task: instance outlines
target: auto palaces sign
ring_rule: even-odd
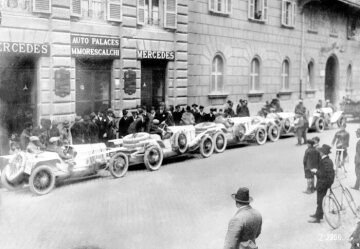
[[[120,58],[120,38],[106,37],[93,36],[75,35],[71,35],[71,57],[95,57],[99,58],[118,59]]]

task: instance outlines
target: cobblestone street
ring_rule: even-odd
[[[131,169],[123,179],[114,179],[106,173],[106,177],[101,177],[59,186],[51,193],[40,197],[32,195],[28,189],[11,193],[1,188],[0,237],[0,249],[70,249],[82,246],[96,246],[103,249],[137,249],[141,248],[154,249],[209,249],[222,248],[228,222],[236,210],[235,205],[230,196],[240,186],[248,186],[254,199],[252,206],[263,214],[263,226],[262,233],[257,241],[259,248],[282,249],[324,248],[329,249],[351,248],[347,240],[355,225],[356,220],[349,211],[343,217],[343,226],[333,231],[324,220],[319,224],[308,224],[309,215],[315,212],[316,194],[310,195],[303,194],[306,183],[304,176],[302,162],[305,146],[295,146],[295,138],[289,137],[274,143],[268,143],[263,146],[252,145],[232,148],[206,159],[194,158],[167,163],[157,172],[149,172],[142,168]],[[351,187],[355,180],[353,160],[356,140],[354,133],[359,124],[348,124],[350,135],[350,162],[347,167],[349,172],[344,182],[346,186]],[[320,144],[330,144],[336,128],[320,134],[312,133],[309,137],[320,136],[321,140]],[[358,192],[351,190],[357,202],[360,203]]]

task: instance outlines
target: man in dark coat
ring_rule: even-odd
[[[121,138],[127,135],[128,135],[128,130],[130,125],[134,120],[132,116],[129,117],[128,114],[128,112],[125,108],[122,112],[123,116],[120,118],[118,126],[118,130],[119,138]]]
[[[235,117],[235,113],[233,109],[233,102],[230,100],[228,100],[224,112],[225,117]]]
[[[224,249],[252,248],[257,248],[255,242],[256,238],[260,235],[262,226],[262,218],[261,214],[250,206],[252,199],[249,195],[249,188],[239,188],[236,194],[232,194],[232,198],[235,200],[236,206],[238,210],[229,223],[227,232],[225,240]]]
[[[199,113],[198,111],[195,115],[195,122],[196,124],[200,123],[205,122],[205,115],[206,115],[204,111],[204,106],[200,105],[199,108]]]
[[[94,115],[90,115],[92,116],[85,115],[84,118],[85,133],[84,135],[85,143],[97,143],[99,138],[98,137],[99,130],[96,124]]]
[[[26,150],[27,147],[30,141],[30,137],[32,136],[32,132],[33,126],[31,122],[26,122],[25,125],[25,127],[20,136],[20,146],[21,150]]]
[[[295,114],[302,115],[302,116],[306,114],[306,109],[303,104],[303,100],[301,99],[300,99],[298,104],[296,106],[294,112]]]
[[[317,183],[316,187],[317,195],[317,207],[316,211],[314,215],[309,216],[315,219],[309,221],[309,223],[320,223],[320,220],[323,219],[323,214],[322,203],[324,198],[327,193],[328,189],[330,189],[334,181],[335,175],[334,166],[332,160],[328,157],[331,152],[331,146],[324,144],[319,150],[321,158],[320,163],[318,169],[312,169],[311,172],[316,173],[317,179]]]
[[[168,115],[168,113],[165,109],[165,106],[160,104],[158,112],[157,110],[154,117],[154,119],[158,120],[160,124],[164,123],[167,119]]]
[[[137,119],[131,123],[128,129],[128,134],[132,134],[137,133],[143,131],[144,127],[144,123],[145,123],[143,115],[143,110],[141,109],[140,108],[139,113]]]
[[[357,142],[356,147],[355,164],[356,182],[353,188],[353,189],[358,190],[359,190],[360,186],[360,138],[360,128],[358,128],[356,132],[356,135],[359,140]]]
[[[173,113],[173,117],[175,124],[175,125],[179,125],[180,123],[181,118],[183,113],[184,112],[180,110],[180,105],[176,105],[175,108],[175,109]]]
[[[216,108],[210,108],[210,112],[209,113],[205,115],[205,121],[208,122],[214,122],[216,118],[215,114],[216,110]]]
[[[249,110],[247,106],[247,102],[246,100],[240,99],[239,104],[238,104],[236,109],[236,113],[238,117],[249,117],[250,115]]]
[[[75,119],[75,123],[71,126],[70,130],[73,144],[84,144],[84,136],[86,128],[84,126],[82,118],[80,116],[76,116]]]
[[[304,190],[304,193],[309,194],[313,193],[315,191],[314,182],[314,175],[311,171],[311,169],[317,169],[321,160],[320,153],[314,146],[315,142],[312,138],[307,141],[308,147],[305,152],[305,154],[303,160],[304,169],[305,177],[307,180],[307,188],[305,192]]]

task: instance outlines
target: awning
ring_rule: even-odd
[[[351,8],[357,11],[360,11],[360,0],[298,0],[298,5],[302,10],[304,7],[304,6],[310,3],[331,4],[332,2],[336,2],[344,4],[350,8]]]

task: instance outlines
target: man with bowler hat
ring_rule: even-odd
[[[304,169],[305,177],[307,181],[307,188],[305,192],[304,190],[304,193],[309,194],[313,193],[315,191],[314,182],[314,175],[311,171],[311,169],[317,169],[321,160],[320,153],[314,146],[316,142],[312,139],[308,139],[310,140],[307,140],[308,147],[305,152],[305,154],[303,160]]]
[[[316,174],[317,178],[317,183],[316,187],[317,195],[317,207],[316,211],[314,215],[309,216],[315,219],[309,221],[309,223],[320,223],[320,220],[323,219],[323,212],[322,205],[323,199],[328,191],[331,187],[334,181],[335,175],[334,166],[332,160],[328,157],[331,152],[331,148],[328,144],[324,144],[319,150],[321,158],[320,163],[318,169],[311,169],[312,172]]]
[[[226,234],[224,249],[253,248],[257,248],[255,241],[261,233],[262,222],[262,218],[261,214],[250,206],[252,199],[249,194],[249,189],[245,187],[241,187],[236,193],[231,195],[235,202],[238,210],[230,221],[228,227],[227,236]]]

